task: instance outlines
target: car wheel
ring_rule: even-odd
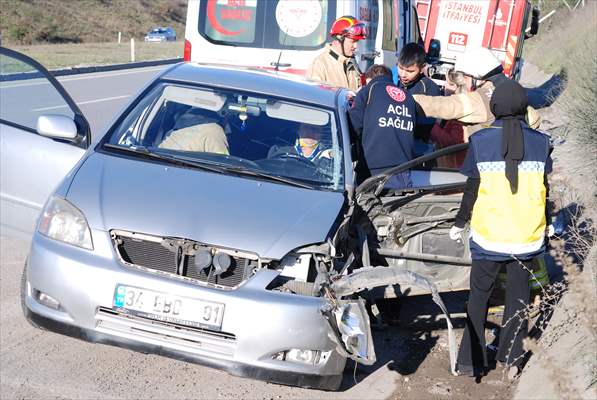
[[[26,304],[27,288],[27,261],[26,259],[21,278],[20,291],[20,300],[21,308],[23,315],[30,325],[38,329],[43,330],[47,330],[36,323],[35,323],[31,317],[31,312],[28,308]]]

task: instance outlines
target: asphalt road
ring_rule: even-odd
[[[396,390],[396,381],[401,377],[400,373],[387,368],[392,359],[397,359],[406,350],[399,345],[411,336],[405,332],[398,334],[387,332],[375,339],[380,360],[375,366],[358,369],[356,375],[357,385],[353,376],[354,363],[349,362],[341,392],[326,392],[283,386],[231,376],[224,372],[159,356],[143,354],[110,346],[90,343],[33,328],[23,318],[20,307],[19,284],[28,249],[27,242],[2,235],[0,239],[0,399],[56,399],[60,398],[79,399],[138,399],[143,398],[166,399],[196,398],[207,399],[247,398],[264,399],[310,399],[314,398],[337,399],[379,399],[388,397]]]
[[[143,87],[154,77],[169,65],[144,68],[68,76],[57,78],[77,104],[90,123],[94,140],[104,133],[112,120],[127,103],[132,100]]]

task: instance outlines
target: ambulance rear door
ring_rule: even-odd
[[[380,12],[379,5],[379,0],[357,0],[353,2],[347,2],[339,1],[337,5],[343,4],[347,7],[345,15],[351,15],[364,24],[367,29],[368,34],[366,39],[359,41],[357,45],[357,50],[356,59],[360,69],[364,73],[372,65],[376,63],[383,63],[381,56],[379,42],[379,36],[380,32],[379,19]]]
[[[337,16],[337,4],[344,3],[333,0],[189,0],[185,36],[187,49],[191,51],[188,59],[198,62],[232,65],[246,65],[272,69],[277,68],[291,73],[304,74],[310,63],[323,49],[328,41],[329,28]]]
[[[379,0],[380,13],[379,20],[379,27],[376,37],[376,41],[379,57],[376,63],[381,63],[391,68],[395,66],[397,61],[397,55],[405,44],[413,42],[422,43],[422,38],[420,32],[414,0]]]

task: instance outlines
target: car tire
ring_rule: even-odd
[[[39,325],[33,321],[32,316],[32,312],[28,308],[26,304],[27,290],[27,265],[28,261],[26,259],[24,266],[21,278],[20,289],[20,303],[22,312],[24,317],[32,327],[42,330],[46,330],[45,328]]]

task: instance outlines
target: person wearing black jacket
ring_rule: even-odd
[[[546,175],[552,171],[549,136],[532,129],[525,123],[525,115],[528,103],[526,92],[517,82],[506,79],[498,84],[490,100],[491,111],[496,118],[492,125],[473,134],[469,139],[470,145],[461,171],[468,179],[460,208],[450,232],[450,239],[459,240],[466,224],[470,220],[470,244],[472,261],[469,299],[467,307],[467,321],[458,356],[457,371],[461,374],[476,376],[483,374],[488,366],[485,339],[485,325],[488,300],[500,269],[505,266],[507,275],[505,308],[496,359],[506,364],[509,369],[509,376],[516,376],[520,371],[524,353],[523,340],[527,332],[525,309],[529,299],[529,275],[533,259],[545,251],[548,219],[546,203],[548,189]]]
[[[381,173],[391,168],[413,159],[413,134],[416,123],[416,112],[414,99],[408,92],[395,86],[392,80],[391,70],[382,65],[374,65],[367,72],[366,77],[371,80],[355,95],[349,114],[352,125],[362,145],[364,160],[372,176]],[[410,171],[392,176],[385,187],[395,189],[411,187]]]
[[[407,91],[412,95],[441,96],[442,94],[439,86],[433,80],[426,76],[423,72],[426,62],[426,53],[423,47],[416,43],[409,43],[404,46],[398,55],[397,66],[397,77],[396,82],[399,87]],[[430,141],[431,131],[436,121],[435,118],[428,118],[418,112],[417,122],[417,126],[414,133],[415,140],[414,148],[415,156],[420,156],[433,150],[433,146]]]

